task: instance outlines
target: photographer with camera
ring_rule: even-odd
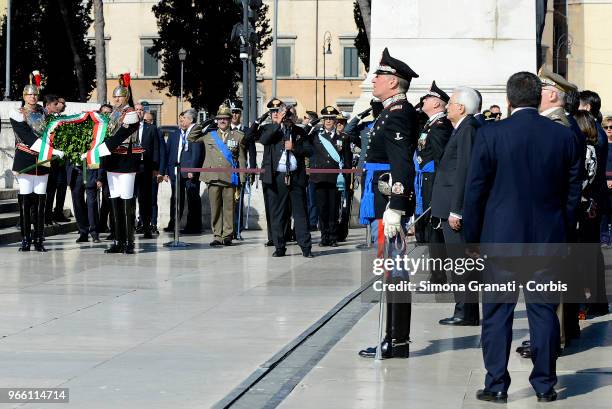
[[[272,238],[276,249],[273,254],[274,258],[285,256],[286,250],[285,229],[290,220],[286,207],[290,204],[295,224],[297,242],[300,246],[304,257],[312,258],[311,245],[311,237],[308,227],[306,203],[306,190],[307,180],[305,158],[313,155],[312,145],[303,129],[293,123],[293,113],[290,107],[276,97],[267,104],[271,114],[272,123],[262,126],[260,142],[264,145],[264,152],[262,164],[264,171],[262,181],[266,189],[272,232]]]

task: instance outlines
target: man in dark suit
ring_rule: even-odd
[[[99,170],[89,169],[86,172],[86,181],[83,177],[83,168],[81,164],[74,165],[67,161],[66,169],[68,184],[70,187],[74,213],[78,228],[79,234],[79,238],[75,241],[78,243],[88,242],[90,233],[94,243],[100,243],[98,229],[99,224],[98,189],[97,183]]]
[[[152,186],[152,204],[151,228],[150,230],[152,234],[160,235],[157,227],[158,215],[158,197],[159,183],[161,183],[166,175],[167,167],[167,146],[163,134],[156,125],[155,118],[152,112],[146,112],[144,115],[144,121],[155,128],[157,130],[159,145],[159,154],[158,158],[159,170],[157,176],[154,176],[151,184]]]
[[[271,215],[272,238],[276,249],[272,257],[285,257],[286,249],[285,229],[289,221],[286,203],[290,202],[295,225],[297,243],[301,246],[303,256],[309,258],[313,257],[311,250],[311,237],[307,218],[306,193],[307,177],[306,173],[305,158],[312,156],[313,152],[312,144],[303,129],[293,123],[290,106],[285,105],[280,99],[275,98],[268,105],[274,110],[271,115],[272,123],[262,127],[260,141],[264,146],[264,154],[262,164],[264,170],[262,182],[267,186],[268,204]]]
[[[478,110],[480,103],[480,96],[474,89],[466,87],[460,87],[455,89],[449,102],[447,115],[454,128],[442,156],[434,184],[432,198],[432,217],[440,219],[443,232],[447,255],[454,260],[465,257],[461,227],[464,208],[463,204],[465,183],[469,166],[474,136],[479,125],[473,116]],[[462,291],[455,293],[455,307],[453,316],[439,321],[443,325],[475,326],[479,325],[479,306],[477,300],[477,294]],[[460,284],[465,284],[473,278],[471,274],[465,273],[459,274],[452,271],[452,282]]]
[[[204,159],[202,144],[189,142],[189,137],[197,138],[201,131],[200,125],[196,124],[197,114],[195,110],[191,109],[179,114],[179,130],[168,138],[168,150],[167,173],[170,178],[172,192],[171,199],[170,220],[168,225],[164,230],[170,232],[174,230],[175,218],[175,204],[176,166],[179,162],[181,167],[189,167],[194,168],[201,167]],[[199,173],[180,172],[179,208],[179,220],[175,221],[179,224],[184,210],[185,196],[187,196],[188,211],[186,228],[182,233],[193,234],[201,232],[201,203]]]
[[[522,282],[525,276],[539,283],[553,281],[558,271],[558,260],[567,254],[566,246],[552,244],[566,242],[568,232],[575,224],[574,214],[581,195],[581,157],[574,134],[570,129],[549,120],[538,113],[542,87],[540,79],[532,73],[520,72],[510,77],[507,84],[507,98],[512,115],[504,121],[495,122],[479,129],[476,138],[466,185],[463,220],[464,237],[468,243],[482,243],[480,251],[487,256],[483,277],[484,283],[502,283],[515,280]],[[487,372],[484,389],[477,392],[477,400],[506,402],[510,379],[507,367],[511,347],[513,317],[519,288],[504,294],[484,292],[483,299],[482,341],[484,362]],[[550,294],[534,291],[524,291],[530,332],[533,368],[529,380],[537,395],[538,401],[548,402],[556,399],[556,363],[559,353],[559,323],[556,313],[557,304]]]
[[[152,210],[152,184],[159,174],[159,146],[160,132],[157,127],[144,121],[145,110],[143,104],[136,104],[135,109],[139,116],[140,122],[138,133],[140,144],[144,151],[141,157],[139,172],[136,173],[135,188],[135,192],[138,200],[139,210],[139,215],[143,228],[143,238],[152,238],[151,228]]]

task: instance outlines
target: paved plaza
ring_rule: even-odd
[[[170,250],[160,246],[168,237],[137,242],[138,255],[132,256],[102,254],[106,244],[76,245],[74,234],[47,238],[48,254],[19,254],[14,245],[0,247],[0,262],[2,266],[0,324],[0,387],[70,387],[70,404],[18,405],[5,404],[0,407],[105,409],[242,407],[323,408],[478,408],[487,406],[473,399],[475,391],[482,386],[483,373],[479,327],[447,328],[436,323],[451,313],[450,304],[417,304],[413,310],[411,357],[407,360],[371,361],[358,357],[357,350],[375,342],[378,308],[350,296],[361,287],[361,251],[354,247],[363,240],[363,230],[353,230],[347,243],[320,251],[314,259],[303,259],[298,246],[288,246],[288,253],[295,256],[276,259],[270,257],[272,250],[264,247],[265,233],[245,231],[245,241],[231,248],[209,249],[210,235],[182,237],[192,245],[186,250]],[[612,397],[612,322],[610,316],[582,322],[583,336],[578,345],[558,360],[560,400],[548,406],[558,408],[608,408]],[[532,363],[512,353],[510,369],[513,378],[508,408],[539,408],[527,379]],[[528,337],[524,306],[519,305],[514,330],[515,344]],[[269,401],[264,386],[268,378],[281,386]],[[309,358],[288,368],[275,362],[295,362],[300,356]],[[317,345],[316,336],[328,336]]]

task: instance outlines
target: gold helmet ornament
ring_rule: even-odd
[[[232,111],[230,107],[226,104],[222,104],[219,108],[217,114],[215,118],[218,119],[224,118],[228,119],[231,118]]]
[[[43,79],[41,74],[38,70],[34,70],[33,72],[29,74],[29,84],[25,85],[23,92],[23,96],[30,95],[34,95],[38,96],[40,93],[40,91],[43,87]]]
[[[129,98],[130,94],[130,83],[131,79],[129,73],[123,73],[125,74],[120,74],[118,80],[119,84],[113,91],[113,97],[125,97]]]

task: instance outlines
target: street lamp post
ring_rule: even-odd
[[[186,58],[187,53],[185,49],[181,48],[178,53],[178,55],[181,65],[180,87],[180,107],[181,107],[180,111],[182,114],[183,110],[183,106],[184,84],[184,62]]]
[[[326,101],[326,55],[332,54],[331,47],[331,34],[328,30],[324,33],[323,46],[323,96],[324,106],[327,106]]]

